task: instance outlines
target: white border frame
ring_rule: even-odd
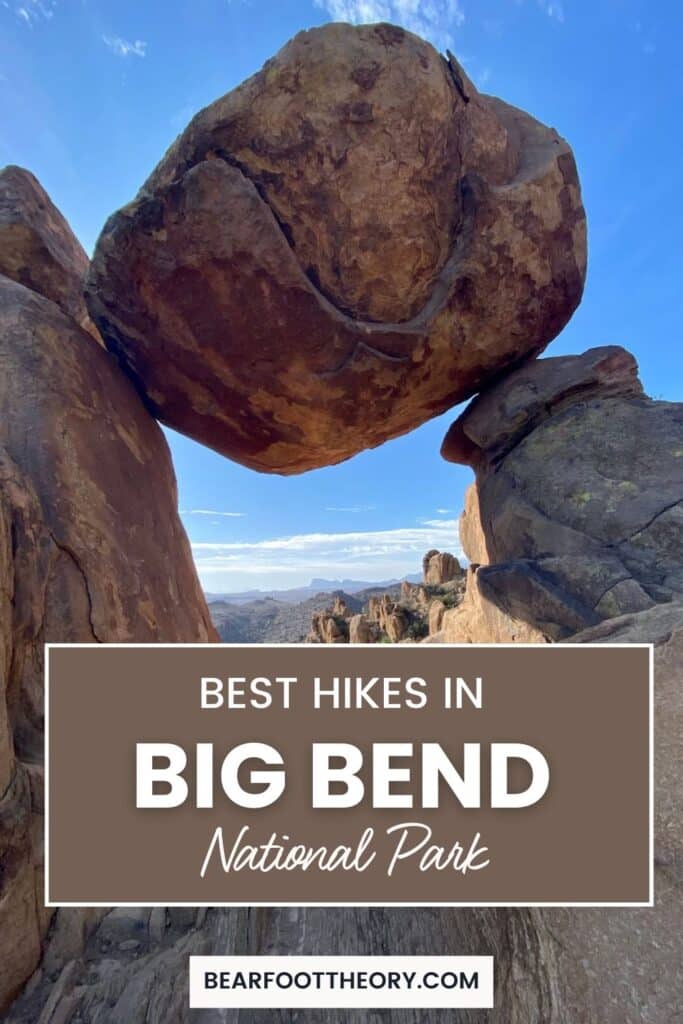
[[[649,653],[648,705],[649,779],[648,791],[649,805],[649,877],[647,901],[565,902],[546,901],[536,902],[513,901],[399,902],[307,902],[263,902],[259,901],[211,902],[180,901],[145,902],[135,901],[57,902],[49,900],[49,762],[50,650],[62,648],[123,648],[146,649],[173,648],[195,649],[274,648],[311,648],[307,643],[275,644],[235,643],[46,643],[44,647],[45,707],[44,783],[45,787],[44,846],[45,865],[44,876],[44,904],[46,908],[135,907],[198,907],[235,908],[251,907],[278,908],[296,907],[309,908],[333,907],[338,908],[373,907],[390,909],[395,907],[440,908],[508,907],[513,908],[533,907],[596,908],[635,908],[654,907],[654,643],[613,643],[575,644],[563,642],[559,643],[494,643],[460,644],[439,643],[425,646],[454,650],[524,648],[543,651],[555,649],[590,650],[597,648],[630,649],[647,649]],[[374,645],[354,643],[321,645],[318,650],[358,648],[366,648]]]

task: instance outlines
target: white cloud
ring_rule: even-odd
[[[435,511],[438,515],[442,516],[454,514],[454,510],[446,508],[436,508]]]
[[[255,541],[193,542],[192,548],[199,575],[207,590],[245,589],[250,586],[266,588],[277,582],[277,586],[296,586],[308,582],[311,577],[356,578],[370,581],[398,577],[420,571],[422,556],[431,548],[450,551],[462,558],[458,537],[458,521],[454,518],[427,520],[415,526],[384,530],[310,533]]]
[[[212,516],[221,517],[238,518],[246,516],[246,513],[242,512],[228,511],[220,511],[208,509],[189,509],[189,510],[180,510],[180,516]]]
[[[117,36],[102,36],[102,39],[106,46],[117,56],[124,58],[133,55],[143,58],[146,56],[147,42],[139,40],[131,42]]]
[[[561,23],[564,22],[564,9],[561,0],[538,0],[538,3],[542,10],[550,17],[555,19]]]
[[[57,0],[22,0],[23,2],[15,4],[12,8],[8,2],[3,2],[3,6],[9,9],[13,9],[16,16],[31,28],[36,23],[42,21],[49,21],[53,17],[57,4]]]
[[[454,46],[453,32],[463,24],[465,17],[460,0],[315,0],[316,6],[326,11],[333,20],[362,24],[381,22],[391,22],[429,40],[435,45],[442,48]]]

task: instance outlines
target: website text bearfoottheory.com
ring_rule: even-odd
[[[402,1007],[425,1008],[493,1008],[493,957],[489,956],[290,956],[192,956],[190,960],[190,1008],[306,1008],[324,1005],[330,1008],[383,1008]]]

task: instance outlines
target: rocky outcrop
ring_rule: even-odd
[[[524,621],[552,640],[564,639],[603,620],[645,610],[683,593],[683,406],[652,400],[644,396],[633,357],[618,347],[592,349],[581,356],[538,360],[514,372],[474,400],[449,431],[442,450],[445,458],[475,467],[477,496],[468,499],[461,539],[470,558],[484,551],[489,562],[470,577],[478,592],[468,595],[473,603],[483,598],[514,621]]]
[[[371,621],[363,614],[359,613],[351,618],[349,622],[349,644],[360,643],[366,644],[369,643],[378,643],[380,636],[380,630],[378,624]]]
[[[348,643],[350,639],[350,623],[354,616],[361,608],[360,602],[348,596],[335,595],[332,604],[321,611],[314,612],[311,621],[311,629],[306,639],[306,643],[320,643],[325,644]]]
[[[385,593],[375,592],[351,598],[347,595],[336,597],[333,605],[314,612],[307,643],[408,643],[421,642],[431,638],[435,642],[443,639],[442,628],[446,611],[457,608],[463,597],[466,577],[454,556],[432,550],[423,559],[423,566],[431,565],[431,573],[450,577],[441,583],[415,584],[406,580],[402,581],[399,588]],[[358,599],[366,596],[365,603]]]
[[[15,166],[7,166],[0,173],[0,275],[7,277],[48,298],[100,342],[99,336],[88,315],[83,295],[83,286],[89,259],[66,221],[35,177],[25,169]]]
[[[642,395],[632,359],[620,349],[597,350],[572,360],[544,360],[502,383],[487,404],[485,394],[473,423],[459,424],[448,439],[449,452],[461,456],[465,447],[477,470],[477,489],[469,495],[461,523],[461,539],[467,554],[505,554],[515,542],[517,559],[471,568],[462,605],[444,614],[439,638],[448,642],[545,642],[559,632],[572,643],[647,642],[655,643],[655,775],[655,909],[547,909],[539,911],[533,927],[552,939],[554,960],[549,981],[554,992],[552,1019],[607,1024],[656,1024],[674,1019],[683,998],[683,985],[678,967],[681,953],[679,921],[683,910],[683,845],[680,766],[678,754],[683,730],[683,605],[679,588],[680,534],[671,518],[671,493],[683,497],[683,481],[675,463],[683,449],[682,408],[650,401]],[[607,571],[601,561],[619,557],[626,578],[649,594],[648,606],[617,617],[605,617],[599,604],[592,625],[568,636],[570,610],[586,606],[585,564],[578,547],[582,536],[596,575]],[[557,491],[585,479],[582,501],[571,502],[571,490],[559,501]],[[527,531],[516,530],[508,501],[517,513],[527,504]],[[473,436],[481,441],[485,430],[489,449],[469,446]],[[489,487],[498,473],[503,478],[493,500]],[[604,523],[597,508],[582,515],[590,501],[601,502]],[[659,515],[667,528],[652,531]],[[610,550],[609,538],[627,538]],[[535,473],[530,470],[532,453],[539,460]],[[642,544],[648,552],[649,565],[641,557]],[[555,392],[547,386],[551,377],[558,383]],[[550,575],[559,563],[563,576]],[[534,545],[545,544],[546,558]],[[616,588],[621,601],[628,591]],[[499,409],[497,424],[491,410]]]
[[[446,607],[441,600],[437,599],[430,603],[428,611],[428,635],[432,636],[440,632],[442,625]]]
[[[99,240],[88,280],[88,306],[103,336],[160,420],[244,464],[263,471],[289,474],[337,462],[408,430],[476,392],[496,374],[543,349],[569,319],[581,296],[585,269],[585,224],[575,166],[569,146],[552,130],[499,100],[479,94],[458,63],[398,27],[332,24],[299,34],[255,76],[196,115],[132,202],[109,219]]]
[[[42,907],[43,644],[52,641],[205,641],[214,636],[186,537],[177,514],[176,486],[168,448],[162,433],[113,358],[79,326],[76,287],[84,268],[75,241],[33,178],[11,168],[9,179],[18,191],[25,186],[36,205],[17,200],[18,228],[2,232],[2,266],[17,270],[26,255],[36,272],[26,277],[35,289],[45,285],[47,296],[0,274],[0,482],[0,944],[0,1013],[36,967],[52,912]],[[59,916],[81,921],[81,911],[59,911]],[[11,243],[36,245],[14,256]],[[0,180],[7,196],[7,171]],[[20,225],[27,208],[27,230]]]
[[[463,571],[457,558],[448,552],[440,552],[436,550],[431,550],[423,557],[423,578],[425,586],[439,586],[458,578]]]
[[[674,1019],[683,999],[679,921],[683,912],[683,846],[680,763],[683,710],[681,668],[683,661],[683,464],[683,406],[650,400],[643,393],[633,358],[621,348],[593,349],[582,356],[540,360],[516,371],[477,398],[451,428],[443,445],[445,457],[474,466],[478,482],[470,489],[461,521],[461,542],[472,563],[463,604],[443,616],[440,638],[452,642],[540,642],[562,638],[576,643],[645,642],[655,643],[655,730],[656,734],[655,909],[547,909],[539,912],[534,926],[552,938],[555,960],[551,979],[554,1019],[605,1024],[657,1024]]]
[[[546,643],[546,637],[541,629],[525,620],[526,608],[520,608],[516,617],[505,607],[501,607],[497,600],[487,590],[487,580],[485,570],[472,568],[467,573],[466,589],[462,602],[456,607],[442,612],[438,624],[436,618],[430,633],[438,641],[449,643]]]
[[[462,548],[470,562],[470,566],[489,565],[490,559],[486,537],[482,526],[479,504],[478,488],[474,485],[470,485],[465,492],[464,501],[464,507],[459,520],[459,534]]]

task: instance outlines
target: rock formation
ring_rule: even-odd
[[[441,631],[443,616],[447,609],[456,609],[463,597],[466,576],[454,556],[432,550],[424,556],[423,565],[432,576],[447,577],[440,583],[414,584],[406,580],[390,593],[375,592],[357,595],[353,598],[336,596],[333,604],[313,613],[310,631],[306,641],[310,643],[405,643],[420,642]],[[363,605],[362,597],[368,598]]]
[[[349,642],[353,644],[356,643],[377,643],[380,638],[380,631],[379,627],[376,623],[372,622],[363,614],[359,613],[351,618],[349,622]]]
[[[0,175],[0,360],[3,371],[0,377],[0,663],[0,1012],[36,968],[51,912],[42,908],[43,643],[53,641],[205,641],[214,635],[177,508],[176,483],[164,436],[113,358],[77,322],[84,310],[76,288],[84,270],[82,250],[33,177],[13,167]],[[79,919],[80,911],[62,913]]]
[[[164,422],[254,469],[288,474],[335,463],[408,430],[474,393],[497,373],[542,350],[566,323],[581,298],[585,268],[585,224],[574,160],[567,144],[552,130],[499,100],[479,94],[452,56],[445,60],[429,45],[397,27],[332,24],[299,34],[255,76],[196,115],[132,202],[109,219],[99,240],[88,279],[87,300],[93,319],[154,412]]]
[[[577,643],[648,642],[655,644],[655,909],[548,909],[537,912],[533,924],[538,939],[551,936],[554,956],[545,977],[554,995],[541,1020],[582,1021],[598,1024],[655,1024],[674,1020],[682,1001],[680,920],[683,915],[683,809],[679,750],[683,728],[683,457],[683,405],[652,401],[643,394],[633,358],[621,348],[609,347],[587,351],[583,356],[539,360],[515,371],[478,397],[454,424],[444,441],[444,457],[474,466],[478,480],[468,494],[461,522],[461,541],[472,563],[462,606],[443,615],[440,639],[453,642],[541,642],[561,638]]]
[[[101,342],[98,334],[88,315],[83,295],[83,285],[88,266],[87,256],[68,224],[35,177],[23,168],[9,166],[0,171],[0,274],[25,286],[55,303],[69,316]]]
[[[423,578],[425,586],[438,586],[458,578],[462,573],[462,569],[457,558],[448,552],[440,552],[431,549],[423,558]]]
[[[642,611],[683,594],[683,406],[649,399],[643,393],[634,359],[618,346],[592,349],[581,356],[541,359],[518,369],[476,398],[449,430],[442,451],[447,460],[470,463],[477,473],[476,494],[468,498],[461,537],[466,553],[475,563],[485,555],[489,563],[476,571],[465,603],[484,600],[516,621],[527,622],[546,637],[558,641],[609,618]],[[480,639],[502,640],[501,635],[483,636],[479,625],[475,630]],[[451,629],[448,639],[459,636]]]
[[[348,596],[335,595],[332,604],[321,611],[314,612],[311,621],[311,628],[306,640],[307,643],[321,643],[325,644],[348,643],[350,635],[350,622],[355,614],[360,610],[360,602]]]
[[[644,397],[633,360],[620,348],[597,349],[577,357],[528,362],[557,334],[580,300],[585,266],[585,225],[572,153],[555,132],[500,101],[479,94],[456,62],[394,26],[330,26],[299,35],[249,81],[196,116],[133,201],[106,224],[88,278],[87,305],[110,352],[103,350],[80,297],[87,260],[65,222],[32,176],[13,167],[0,176],[0,399],[0,1004],[1,1014],[41,963],[5,1016],[7,1024],[179,1024],[189,1020],[187,958],[192,953],[470,953],[496,956],[496,1010],[457,1013],[460,1024],[664,1024],[680,1009],[681,820],[679,767],[683,607],[681,408]],[[213,635],[176,508],[175,482],[164,438],[150,414],[257,470],[291,473],[337,462],[410,428],[480,390],[445,440],[445,457],[474,466],[478,482],[468,496],[460,531],[471,565],[466,578],[453,556],[429,552],[423,585],[372,600],[365,612],[339,601],[314,619],[312,640],[438,640],[651,640],[657,644],[658,798],[656,827],[657,905],[654,911],[464,908],[102,909],[47,912],[41,899],[42,721],[42,645],[45,640],[208,641]],[[391,1018],[406,1024],[437,1024],[441,1012],[398,1010]],[[320,1007],[309,1014],[312,1024],[337,1023],[343,1015]]]
[[[509,609],[508,603],[499,601],[497,594],[491,595],[486,591],[487,569],[477,568],[468,570],[463,601],[456,607],[443,611],[438,622],[434,622],[435,628],[430,630],[431,642],[462,643],[546,643],[547,638],[544,632],[537,626],[525,620],[526,609],[520,608],[515,616]]]

